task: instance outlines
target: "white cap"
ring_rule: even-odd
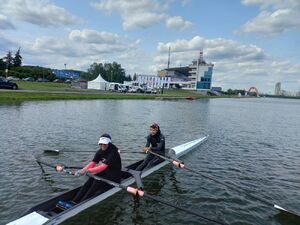
[[[98,144],[100,145],[101,144],[109,144],[111,141],[111,139],[107,137],[100,137]]]

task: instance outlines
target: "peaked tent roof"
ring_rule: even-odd
[[[99,74],[97,78],[89,82],[104,82],[109,83],[107,81],[102,78],[101,74]]]

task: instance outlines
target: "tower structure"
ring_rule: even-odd
[[[188,66],[191,68],[190,72],[191,76],[190,77],[191,81],[195,83],[195,89],[200,91],[203,90],[209,90],[211,89],[212,77],[214,64],[210,63],[206,63],[203,56],[203,50],[200,50],[199,57],[197,60],[192,61],[192,64]]]
[[[281,84],[279,81],[278,84],[277,82],[275,86],[275,90],[274,94],[277,95],[281,95],[282,93],[281,88]]]

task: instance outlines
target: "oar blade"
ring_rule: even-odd
[[[50,154],[48,153],[53,154],[59,154],[60,152],[60,150],[56,149],[48,149],[43,151],[45,152],[43,153],[47,153]]]
[[[274,208],[275,208],[281,211],[281,212],[289,214],[300,218],[300,214],[296,212],[289,210],[286,209],[278,205],[274,204]]]

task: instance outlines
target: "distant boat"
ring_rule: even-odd
[[[187,96],[186,99],[189,100],[194,100],[195,98],[191,96]]]

